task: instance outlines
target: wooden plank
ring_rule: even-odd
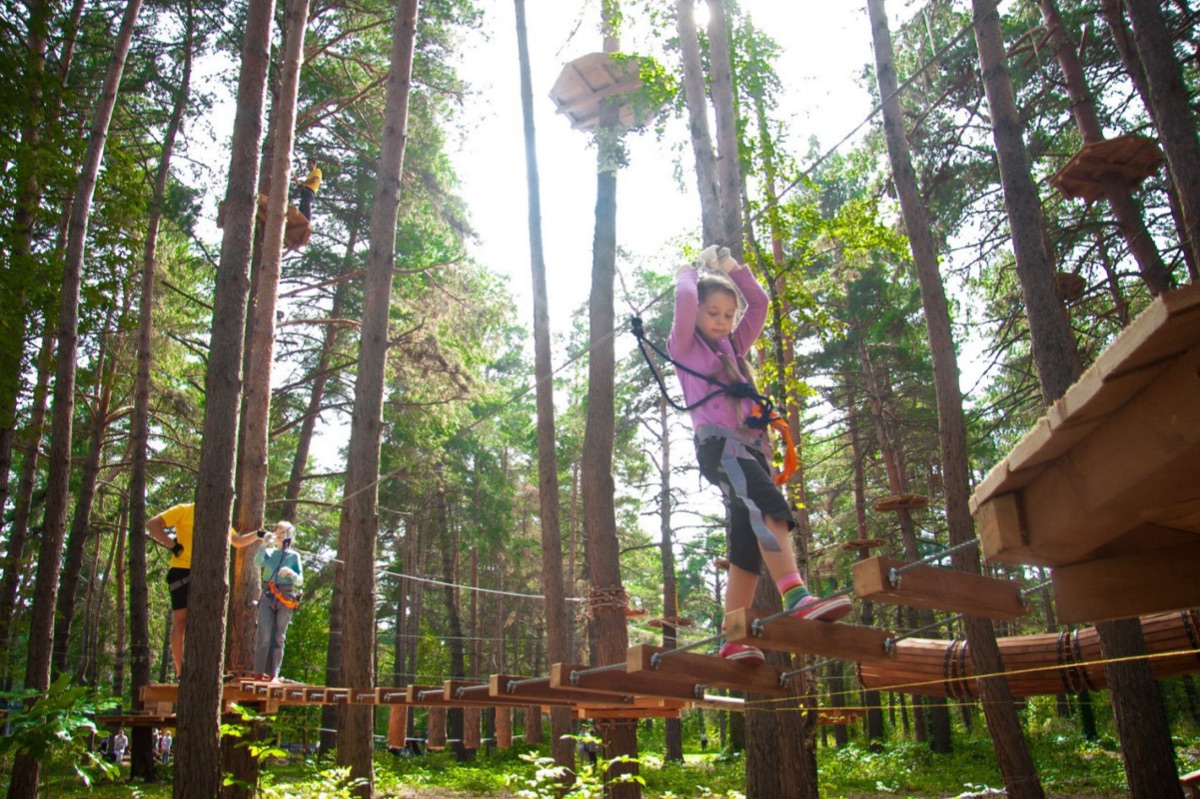
[[[406,687],[382,687],[377,689],[378,695],[377,703],[386,705],[397,704],[402,705],[408,703]]]
[[[568,689],[575,688],[603,694],[649,696],[691,700],[701,698],[703,694],[703,685],[682,683],[678,680],[664,678],[652,673],[628,673],[625,669],[581,674],[576,685],[570,682],[571,673],[585,672],[589,667],[580,664],[556,663],[550,667],[550,687],[557,689]]]
[[[475,706],[495,707],[499,708],[514,707],[527,707],[529,703],[518,698],[495,697],[490,694],[490,684],[480,684],[478,685],[461,686],[455,689],[454,693],[456,701],[465,702]],[[547,703],[559,706],[568,705],[568,702]]]
[[[709,686],[728,688],[761,694],[782,695],[789,693],[789,689],[780,683],[780,676],[784,670],[768,665],[752,665],[689,652],[676,652],[658,662],[657,668],[651,662],[654,655],[668,651],[660,647],[641,645],[627,649],[627,671],[632,674],[641,673],[654,673],[689,683],[701,683]]]
[[[1133,554],[1128,554],[1056,568],[1052,571],[1059,622],[1066,624],[1088,622],[1129,617],[1158,612],[1185,609],[1200,606],[1200,581],[1195,578],[1200,572],[1200,545],[1192,544]]]
[[[926,564],[910,566],[904,562],[881,557],[875,557],[855,562],[852,567],[855,594],[859,599],[999,619],[1015,619],[1027,614],[1028,610],[1021,598],[1019,585],[1015,581],[995,579],[954,569],[937,567]],[[892,569],[909,568],[899,578],[899,586],[893,586],[888,579]],[[849,659],[863,659],[859,656],[844,655]]]
[[[573,710],[575,719],[606,719],[610,720],[631,719],[666,718],[681,718],[681,711],[677,708],[631,708],[627,709],[621,708],[588,708],[580,707]]]
[[[891,635],[886,631],[848,624],[804,620],[787,617],[774,620],[765,625],[760,634],[755,634],[752,626],[755,621],[771,615],[744,607],[725,616],[725,627],[728,641],[779,651],[853,660],[886,658],[884,643]]]
[[[542,704],[572,704],[578,702],[596,702],[602,694],[575,689],[554,689],[550,687],[549,678],[534,678],[500,674],[489,676],[489,692],[491,696],[500,698],[521,699],[527,704],[534,702]],[[620,697],[611,704],[621,703]]]

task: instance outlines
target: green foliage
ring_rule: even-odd
[[[510,775],[507,780],[508,786],[514,789],[514,796],[524,799],[599,799],[606,795],[606,787],[614,784],[632,782],[645,787],[646,780],[637,774],[621,773],[607,780],[604,775],[616,764],[637,763],[637,759],[624,756],[598,760],[595,769],[584,767],[574,771],[563,766],[556,765],[553,758],[533,753],[519,756],[533,767],[532,772],[520,775]],[[567,735],[575,742],[598,746],[602,743],[599,738],[589,735]],[[564,785],[569,779],[572,783],[564,791]]]
[[[96,773],[112,778],[117,775],[117,766],[95,756],[86,744],[90,736],[96,733],[95,714],[116,705],[115,701],[102,699],[86,686],[72,686],[68,674],[58,676],[45,695],[33,689],[0,694],[0,698],[11,708],[5,719],[9,734],[0,737],[0,757],[27,756],[44,763],[51,761],[71,763],[77,777],[89,787]]]

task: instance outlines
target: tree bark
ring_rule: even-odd
[[[1032,350],[1044,401],[1049,404],[1064,395],[1079,370],[1073,339],[1053,296],[1050,259],[1045,255],[1042,219],[1029,169],[1013,97],[1011,81],[1005,67],[998,12],[994,0],[974,0],[976,37],[993,124],[1019,277],[1028,313]],[[1133,798],[1181,796],[1181,788],[1174,776],[1174,750],[1146,660],[1133,660],[1108,673],[1111,696],[1120,698],[1123,711],[1116,714],[1123,750],[1138,757],[1127,756],[1125,762],[1127,778]],[[1122,621],[1096,624],[1105,657],[1137,656],[1145,651],[1139,624]]]
[[[157,244],[173,151],[189,100],[195,29],[195,18],[190,0],[185,5],[185,31],[182,66],[174,103],[165,133],[149,210],[140,286],[134,403],[130,424],[131,450],[129,493],[130,621],[131,684],[135,710],[144,707],[138,691],[151,681],[151,648],[148,611],[147,558],[145,525],[147,520],[146,497],[147,467],[149,444],[149,402],[151,383],[154,282],[157,265]],[[152,736],[148,728],[134,727],[131,737],[131,777],[152,781],[156,775]]]
[[[542,238],[540,190],[533,105],[532,81],[529,59],[524,0],[514,0],[515,5],[528,194],[529,200],[528,218],[533,295],[539,501],[542,553],[542,588],[544,593],[548,656],[551,662],[568,661],[567,618],[564,598],[563,563],[553,389],[553,371],[544,250]],[[563,738],[572,731],[572,717],[568,708],[555,707],[551,709],[552,752],[556,766],[573,770],[575,762],[573,741]]]
[[[913,169],[896,87],[892,47],[883,0],[869,0],[880,95],[884,98],[884,127],[890,159],[922,296],[933,362],[948,533],[951,545],[961,544],[976,538],[969,507],[970,485],[966,441],[966,428],[950,316],[937,261],[937,252]],[[1002,676],[978,680],[988,728],[1010,798],[1041,799],[1044,793],[1016,713],[1007,679]],[[993,627],[989,619],[969,616],[964,620],[976,674],[998,674],[1004,671]],[[958,551],[952,557],[953,568],[975,574],[981,573],[978,549]]]
[[[731,56],[731,44],[725,0],[707,0],[710,10],[708,26],[710,61],[710,85],[716,121],[721,228],[720,243],[729,247],[736,261],[742,262],[744,241],[741,223],[741,176],[739,138],[737,124],[738,113]]]
[[[374,569],[377,529],[377,493],[382,425],[382,407],[398,211],[407,132],[407,118],[419,0],[399,0],[394,24],[382,145],[377,171],[378,177],[370,230],[370,248],[366,268],[364,310],[339,538],[345,575],[341,585],[344,594],[340,685],[362,687],[374,685],[375,584]],[[373,790],[373,709],[368,706],[341,707],[338,729],[338,764],[351,767],[351,775],[366,782],[356,793],[369,799]]]
[[[240,415],[243,350],[250,263],[257,205],[257,183],[274,0],[251,0],[247,10],[226,203],[225,226],[216,285],[206,389],[206,403],[195,507],[192,575],[178,715],[175,799],[209,799],[220,794],[222,779],[219,722],[228,592],[229,542],[238,421]]]
[[[1023,139],[1023,127],[1016,107],[1011,79],[1007,70],[996,0],[972,0],[975,34],[983,80],[992,119],[992,125],[1018,278],[1021,284],[1033,344],[1033,358],[1042,388],[1043,400],[1048,403],[1065,392],[1077,373],[1077,357],[1073,341],[1054,289],[1054,265],[1046,249],[1040,199],[1031,176],[1028,156]]]
[[[1133,36],[1126,23],[1120,0],[1101,0],[1102,10],[1125,69],[1137,91],[1147,112],[1158,128],[1157,109],[1151,98],[1144,67],[1133,40]],[[1166,185],[1171,215],[1181,242],[1187,239],[1185,222],[1178,190],[1174,183],[1168,180]],[[1194,280],[1200,280],[1200,266],[1191,247],[1182,246],[1181,251],[1190,276]]]
[[[1104,182],[1104,193],[1119,229],[1138,265],[1142,278],[1151,294],[1156,296],[1172,287],[1171,276],[1144,221],[1141,208],[1128,185],[1111,177]],[[1089,91],[1083,69],[1077,54],[1077,45],[1066,29],[1054,0],[1037,0],[1043,20],[1050,34],[1050,42],[1063,73],[1077,127],[1085,145],[1105,140],[1097,115],[1094,97]]]
[[[587,560],[592,583],[592,633],[596,639],[591,655],[593,665],[624,662],[628,642],[624,609],[629,602],[621,578],[616,531],[612,463],[615,431],[614,410],[614,285],[616,250],[616,199],[617,177],[613,149],[618,147],[619,105],[604,102],[600,110],[596,209],[589,311],[589,352],[587,405],[581,475],[584,527],[587,540]],[[606,757],[637,756],[636,725],[615,721],[597,724]],[[613,54],[619,47],[615,34],[616,2],[603,4],[604,52]],[[614,783],[611,789],[612,799],[635,799],[641,795],[636,782]],[[607,770],[606,778],[637,771],[636,763],[616,763]]]
[[[1158,0],[1125,0],[1125,7],[1132,25],[1138,54],[1145,71],[1151,103],[1155,108],[1154,116],[1173,182],[1180,200],[1184,224],[1184,247],[1191,251],[1195,262],[1200,263],[1200,143],[1197,139],[1196,122],[1191,108],[1188,90],[1168,32]]]
[[[129,0],[113,48],[100,97],[94,114],[88,147],[74,194],[63,273],[59,315],[57,362],[54,396],[46,512],[39,554],[25,683],[26,688],[44,692],[49,686],[53,622],[70,490],[71,448],[76,364],[78,349],[79,300],[88,218],[106,142],[109,125],[141,1]],[[22,755],[15,758],[9,791],[9,798],[36,797],[41,765],[32,756]]]
[[[724,241],[716,157],[713,148],[709,126],[705,82],[694,15],[695,0],[676,0],[676,23],[680,44],[684,89],[690,136],[695,162],[695,170],[701,205],[702,233],[705,246]]]

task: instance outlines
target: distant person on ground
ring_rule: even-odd
[[[128,738],[124,733],[122,728],[118,728],[113,738],[112,751],[114,762],[119,764],[123,761],[125,753],[128,747]]]
[[[309,157],[306,161],[307,174],[302,180],[298,174],[296,181],[299,185],[297,191],[299,199],[299,211],[306,219],[311,220],[312,204],[322,182],[323,174],[314,158]]]
[[[186,628],[189,587],[192,579],[191,572],[193,540],[194,504],[181,504],[173,507],[153,517],[146,524],[146,530],[153,540],[172,551],[166,578],[171,597],[172,613],[171,647],[176,679],[181,676]],[[231,527],[230,532],[230,543],[238,549],[266,536],[266,530],[251,531],[239,534]],[[168,535],[167,530],[173,528],[174,536]]]
[[[827,621],[839,620],[852,609],[846,596],[822,598],[810,594],[799,573],[789,534],[796,523],[791,509],[773,476],[771,443],[768,434],[768,401],[753,389],[753,376],[745,358],[763,329],[769,299],[749,269],[732,258],[727,247],[705,249],[697,262],[677,271],[674,317],[667,348],[674,362],[692,422],[699,466],[705,478],[721,488],[730,518],[728,543],[730,566],[725,602],[725,613],[750,606],[764,560],[782,596],[783,606],[796,618]],[[720,657],[747,663],[762,664],[765,656],[757,647],[727,642],[720,647]]]
[[[287,521],[279,521],[267,539],[268,546],[261,547],[254,557],[254,564],[260,568],[263,586],[262,595],[260,599],[254,671],[272,680],[278,680],[284,649],[287,629],[300,599],[299,590],[303,582],[302,564],[299,556],[292,547],[295,535],[295,527]]]
[[[160,742],[160,756],[162,764],[169,764],[170,762],[173,739],[170,729],[164,729]]]

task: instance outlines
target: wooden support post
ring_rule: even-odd
[[[478,750],[481,745],[481,729],[482,707],[468,707],[463,710],[463,747],[468,750]]]
[[[429,706],[427,710],[427,723],[426,744],[428,749],[435,751],[445,749],[447,740],[446,731],[446,707]]]
[[[495,722],[497,743],[497,747],[501,749],[508,749],[512,747],[513,739],[513,710],[511,706],[497,706],[495,712]]]
[[[537,745],[543,742],[544,736],[542,710],[541,705],[527,705],[524,710],[524,740],[526,744]]]
[[[654,673],[686,683],[700,683],[711,686],[728,688],[755,693],[782,695],[788,693],[788,688],[780,683],[781,669],[766,665],[756,666],[688,652],[676,652],[660,660],[657,669],[651,662],[654,655],[667,651],[663,648],[645,645],[640,645],[627,649],[627,671],[632,674],[641,673]]]
[[[952,569],[925,565],[914,565],[898,577],[898,584],[892,584],[891,572],[910,565],[903,562],[876,556],[853,564],[852,571],[856,596],[864,600],[998,619],[1013,619],[1026,615],[1028,611],[1020,596],[1020,587],[1015,581],[995,579]]]
[[[406,705],[392,704],[388,706],[388,748],[395,750],[405,749],[407,744],[407,727],[408,709]]]
[[[891,636],[886,631],[846,624],[804,620],[787,617],[774,620],[763,626],[761,634],[754,634],[753,622],[770,614],[743,608],[726,616],[727,641],[735,643],[747,644],[773,650],[853,660],[881,659],[886,657],[884,642]]]

